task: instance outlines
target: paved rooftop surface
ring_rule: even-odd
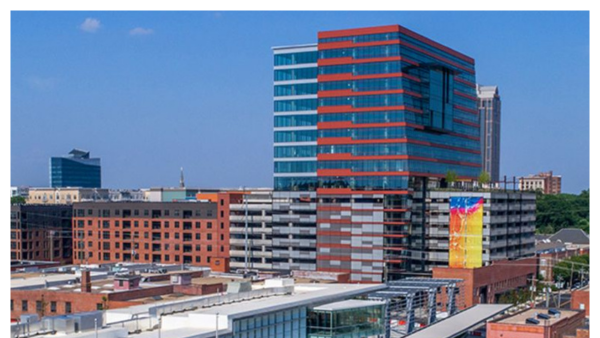
[[[546,320],[542,319],[539,319],[535,316],[538,314],[548,314],[548,309],[542,308],[538,308],[534,309],[530,309],[502,319],[495,321],[495,323],[508,324],[518,324],[534,326],[548,326],[553,324],[557,322],[575,315],[579,312],[562,309],[559,310],[561,313],[559,318],[554,317],[553,315],[549,315],[550,319]],[[524,322],[528,318],[534,318],[540,321],[540,324],[528,324]]]

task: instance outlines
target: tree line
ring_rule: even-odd
[[[536,229],[539,234],[552,234],[564,228],[578,228],[582,229],[589,234],[589,190],[584,190],[579,195],[571,194],[545,194],[538,192],[536,198]]]

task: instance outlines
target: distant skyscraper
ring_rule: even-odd
[[[478,105],[480,121],[480,139],[481,149],[482,169],[490,174],[491,180],[495,182],[499,181],[500,173],[500,147],[501,125],[501,100],[497,86],[481,86],[477,86]]]
[[[73,149],[68,156],[60,157],[52,157],[50,160],[50,183],[51,187],[72,187],[101,188],[101,171],[100,158],[90,158],[90,152],[77,149]]]

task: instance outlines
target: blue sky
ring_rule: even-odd
[[[512,177],[550,170],[563,176],[563,191],[576,193],[589,187],[589,16],[586,12],[388,12],[13,12],[11,18],[11,185],[47,186],[49,157],[68,153],[74,147],[90,150],[92,155],[102,158],[103,186],[111,188],[135,188],[157,186],[178,186],[179,167],[184,167],[188,186],[205,187],[272,186],[272,83],[273,79],[271,47],[316,42],[317,31],[394,24],[399,24],[475,58],[478,84],[499,85],[503,103],[501,174]]]

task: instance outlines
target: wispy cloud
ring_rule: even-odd
[[[37,76],[30,76],[25,79],[25,81],[32,89],[41,90],[50,90],[55,88],[58,83],[58,80],[54,78],[44,78]]]
[[[154,33],[153,29],[147,28],[138,27],[134,28],[129,31],[129,35],[135,36],[142,35],[149,35]]]
[[[95,33],[101,26],[100,22],[98,19],[90,18],[86,18],[84,22],[80,25],[80,29],[86,32],[93,33]]]

